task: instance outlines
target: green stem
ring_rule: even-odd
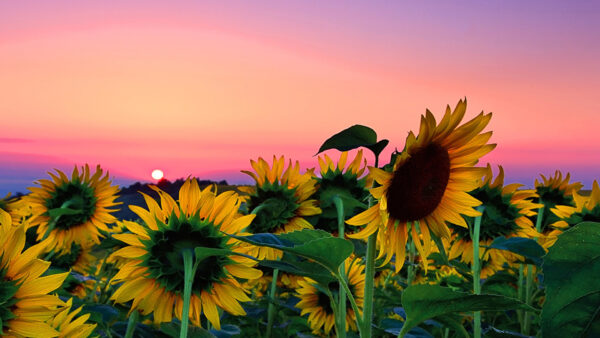
[[[532,292],[533,276],[533,265],[527,265],[527,279],[526,277],[525,301],[527,305],[531,305],[531,300],[530,296]],[[528,335],[530,330],[531,320],[531,315],[526,311],[522,314],[524,315],[523,334]]]
[[[450,266],[449,259],[442,241],[439,237],[432,232],[430,232],[431,237],[436,245],[443,260],[446,265]]]
[[[109,253],[107,252],[104,257],[102,261],[99,269],[97,274],[95,274],[95,280],[94,285],[92,289],[86,297],[85,302],[88,303],[92,303],[97,288],[98,288],[100,280],[101,280],[103,271],[105,267],[108,256],[109,258]],[[107,283],[110,283],[110,280],[107,280]]]
[[[527,268],[526,284],[525,295],[525,301],[527,305],[531,305],[533,300],[531,296],[532,295],[533,281],[533,272],[534,268],[533,265],[528,265]],[[523,321],[522,334],[528,335],[530,330],[531,324],[531,314],[527,312],[523,312]],[[537,214],[535,227],[537,232],[540,233],[543,218],[544,208],[543,204],[539,209]],[[537,241],[537,237],[535,240]]]
[[[357,325],[359,332],[360,338],[365,337],[366,331],[366,327],[367,323],[363,322],[363,321],[359,315],[360,313],[356,302],[354,297],[351,292],[344,278],[337,273],[336,277],[346,292],[346,294],[353,310],[356,315],[356,319]],[[368,323],[368,328],[369,332],[371,325]],[[364,312],[364,305],[363,310]]]
[[[193,252],[190,250],[183,250],[182,254],[183,258],[184,272],[184,285],[183,302],[183,306],[181,320],[180,338],[187,337],[188,332],[189,320],[189,312],[191,295],[192,291],[192,287],[195,275]]]
[[[272,329],[274,323],[275,307],[275,303],[277,287],[277,282],[279,271],[279,269],[274,269],[272,281],[270,289],[269,298],[270,300],[268,308],[268,318],[267,329],[265,337],[269,338],[271,337]]]
[[[362,321],[363,325],[362,329],[358,328],[361,332],[361,338],[370,338],[372,334],[372,329],[374,294],[375,259],[376,255],[377,231],[376,231],[368,237],[367,246],[367,250],[365,260],[366,267],[365,268],[365,276],[363,316]],[[378,169],[379,161],[378,154],[375,154],[375,162],[374,167]],[[368,208],[372,207],[373,198],[369,195]],[[359,321],[359,312],[355,310],[357,321]]]
[[[371,324],[373,317],[374,286],[375,264],[376,251],[377,231],[368,237],[366,257],[365,278],[364,297],[363,316],[363,320],[364,325],[368,325],[368,327],[363,327],[364,335],[360,337],[371,338]],[[358,312],[354,312],[357,313],[357,319],[358,317]]]
[[[340,282],[338,290],[339,302],[338,311],[337,315],[339,319],[339,325],[340,327],[337,333],[338,338],[346,338],[346,315],[347,311],[346,306],[346,292]],[[338,237],[344,239],[345,228],[344,227],[344,209],[343,200],[338,196],[334,196],[333,199],[334,205],[336,206],[338,225]],[[339,273],[342,279],[346,280],[345,265],[343,261],[339,268]]]
[[[523,264],[519,264],[519,273],[518,277],[517,294],[518,299],[522,301],[524,300],[524,290],[523,286],[524,278],[524,266]],[[517,318],[520,325],[521,331],[522,332],[524,332],[524,324],[523,320],[524,312],[523,310],[517,310]]]
[[[473,281],[473,285],[474,295],[481,295],[481,280],[480,276],[481,268],[480,270],[479,248],[480,232],[481,222],[484,210],[484,206],[480,206],[476,208],[482,215],[475,218],[474,224],[474,228],[472,233],[473,253],[473,262],[472,267]],[[474,338],[481,338],[481,311],[475,311],[474,314]]]
[[[345,331],[342,327],[339,320],[340,319],[338,315],[339,311],[339,302],[337,302],[335,297],[333,295],[329,289],[327,289],[327,295],[330,301],[330,306],[334,313],[334,324],[336,335],[336,337],[340,337],[340,334],[345,333]]]
[[[139,315],[138,309],[134,309],[130,315],[129,315],[125,338],[132,338],[138,321]]]

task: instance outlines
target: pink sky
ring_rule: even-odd
[[[0,138],[0,193],[19,191],[54,167],[70,170],[73,164],[100,163],[121,183],[150,179],[151,169],[161,168],[170,179],[191,175],[240,183],[246,178],[238,171],[249,168],[249,159],[282,154],[300,161],[306,167],[317,166],[313,155],[327,137],[355,123],[367,125],[392,142],[383,157],[384,163],[393,147],[402,148],[407,132],[418,128],[419,117],[428,107],[439,119],[447,103],[453,107],[460,98],[468,97],[468,118],[482,111],[495,113],[489,126],[499,147],[483,160],[504,165],[509,179],[531,185],[538,173],[551,174],[556,169],[567,171],[588,186],[599,177],[600,149],[596,131],[599,125],[600,53],[600,6],[591,2],[466,1],[426,3],[366,2],[246,2],[124,1],[106,6],[104,1],[68,2],[0,1],[0,112],[3,126]]]

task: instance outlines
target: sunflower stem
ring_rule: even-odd
[[[180,338],[187,337],[188,332],[189,320],[189,315],[190,303],[192,291],[192,287],[195,275],[194,262],[193,252],[190,250],[183,250],[182,254],[183,258],[184,272],[184,285],[183,302],[183,306],[181,320]]]
[[[473,289],[475,295],[481,295],[481,280],[480,276],[481,268],[480,270],[479,248],[480,232],[481,222],[484,210],[484,206],[480,206],[476,209],[482,214],[476,217],[474,223],[474,228],[472,233],[473,253],[473,262],[472,266],[473,282]],[[474,314],[474,338],[481,338],[481,311],[475,311]]]
[[[103,271],[106,265],[106,262],[109,256],[109,253],[107,252],[104,257],[94,277],[95,277],[94,285],[92,289],[86,297],[85,302],[89,303],[93,302],[93,298],[99,285],[100,281],[101,280]],[[108,280],[107,283],[109,283]]]
[[[363,338],[370,338],[372,334],[372,329],[371,331],[373,317],[374,289],[375,259],[377,236],[378,231],[376,231],[368,237],[365,261],[366,266],[365,269],[365,278],[363,312],[362,324],[364,327],[359,324],[360,336]],[[378,154],[375,154],[375,160],[374,167],[378,169],[379,162],[379,158]],[[372,194],[368,200],[368,208],[371,208],[373,200]],[[358,323],[359,313],[355,308],[356,317]],[[375,184],[373,181],[373,188]]]
[[[357,325],[359,331],[359,335],[361,338],[366,337],[367,327],[370,335],[370,329],[371,327],[370,322],[366,323],[361,319],[359,310],[356,302],[354,297],[349,289],[349,287],[345,279],[337,273],[335,277],[336,277],[342,286],[345,291],[352,308],[355,314]],[[366,304],[364,302],[363,311]]]
[[[524,277],[524,266],[523,264],[519,264],[519,273],[518,277],[517,294],[518,299],[522,301],[524,300],[524,291],[523,287]],[[522,333],[524,330],[524,324],[523,320],[524,312],[523,310],[517,310],[517,318],[520,325],[521,331]]]
[[[139,313],[137,309],[136,309],[132,311],[133,312],[129,315],[128,322],[125,337],[126,338],[132,338],[138,321],[139,315]]]
[[[532,296],[533,279],[533,274],[534,266],[529,264],[527,267],[526,283],[525,296],[525,302],[527,305],[531,305],[533,300],[531,296]],[[527,312],[523,312],[523,327],[522,334],[528,335],[530,330],[531,322],[531,314]],[[544,204],[539,209],[537,214],[535,227],[537,232],[540,233],[541,231],[542,219],[543,221]],[[536,242],[539,239],[535,238]]]
[[[445,264],[449,266],[450,266],[449,259],[442,241],[433,231],[430,234],[440,253]]]
[[[339,304],[329,289],[328,287],[327,290],[327,294],[329,298],[330,302],[330,306],[334,313],[334,325],[336,333],[336,337],[340,337],[340,335],[343,331],[341,328],[341,323],[340,325],[338,313],[339,313],[339,307],[338,309]]]
[[[346,333],[345,329],[346,325],[346,315],[347,311],[346,306],[346,292],[340,282],[338,291],[339,301],[338,312],[340,329],[341,329],[338,333],[338,337],[342,338],[346,338]],[[345,226],[344,225],[344,209],[343,200],[337,195],[333,197],[333,202],[336,208],[337,213],[338,227],[338,237],[344,239]],[[339,268],[339,273],[342,278],[346,279],[345,266],[343,261]]]
[[[265,337],[269,338],[271,337],[272,329],[274,323],[275,309],[275,303],[277,287],[277,282],[279,271],[279,269],[273,269],[273,276],[269,293],[269,297],[270,301],[268,307],[268,318],[267,329]]]

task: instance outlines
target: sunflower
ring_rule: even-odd
[[[32,209],[30,205],[24,201],[22,197],[10,197],[10,193],[7,196],[0,200],[0,209],[4,210],[10,214],[12,219],[12,224],[15,226],[23,223],[27,224],[26,228],[28,228],[28,222],[24,222],[32,213]]]
[[[244,283],[244,287],[252,291],[253,297],[255,299],[259,299],[265,296],[272,282],[273,275],[272,274],[274,269],[258,267],[262,272],[262,276],[257,279],[249,280]],[[303,279],[303,277],[287,273],[280,271],[278,275],[277,286],[278,298],[288,298],[290,294],[289,291],[295,291],[299,286],[298,282]]]
[[[386,285],[386,281],[389,277],[390,279],[391,271],[388,266],[384,267],[380,267],[375,269],[374,276],[374,286],[377,287],[383,287]]]
[[[300,286],[297,290],[298,296],[300,300],[295,306],[301,309],[301,316],[309,313],[308,320],[309,324],[314,334],[323,334],[328,335],[335,323],[335,316],[330,303],[330,298],[326,293],[322,291],[322,287],[317,287],[317,282],[304,276],[304,280],[299,281]],[[354,296],[358,310],[362,312],[364,293],[364,285],[365,281],[364,266],[360,261],[350,256],[345,262],[345,271],[347,272],[348,284],[350,290]],[[356,315],[349,301],[347,300],[346,326],[344,330],[348,331],[350,327],[353,331],[357,331],[356,322]],[[333,288],[339,287],[339,283],[331,283],[329,287],[332,294],[337,294],[338,290]],[[362,316],[361,312],[358,316]]]
[[[233,251],[233,253],[207,257],[201,260],[195,273],[190,304],[189,321],[199,327],[202,313],[215,328],[220,329],[220,324],[218,307],[234,315],[246,315],[239,302],[249,301],[248,292],[235,278],[254,279],[261,277],[261,271],[251,267],[257,264],[253,260],[234,254],[241,251],[238,240],[225,234],[246,235],[241,231],[248,226],[255,215],[242,216],[238,211],[241,201],[236,192],[230,191],[217,195],[211,185],[201,191],[196,180],[187,179],[180,189],[178,202],[157,187],[152,188],[159,193],[161,201],[160,205],[151,198],[146,198],[148,210],[135,206],[129,206],[140,218],[143,224],[127,221],[123,221],[124,226],[132,233],[115,234],[113,237],[129,245],[112,254],[128,259],[113,279],[113,283],[122,283],[110,298],[121,304],[132,300],[131,311],[139,309],[144,316],[153,313],[154,323],[170,322],[174,315],[180,319],[182,315],[184,280],[183,251],[200,247]]]
[[[95,256],[91,254],[91,252],[95,244],[89,240],[80,244],[73,242],[69,248],[60,251],[49,259],[54,267],[66,270],[72,269],[72,270],[81,274],[88,274],[93,267],[94,267],[97,260]]]
[[[386,256],[385,264],[396,254],[395,272],[399,272],[404,263],[406,246],[410,224],[410,228],[412,239],[421,256],[428,257],[431,247],[430,230],[438,237],[449,238],[451,234],[444,221],[448,221],[468,227],[461,215],[473,217],[480,215],[474,208],[482,203],[467,193],[477,187],[478,181],[485,172],[485,168],[474,167],[480,157],[493,150],[496,144],[487,144],[492,132],[481,133],[491,119],[491,114],[481,113],[470,121],[460,126],[466,110],[466,101],[461,100],[452,113],[449,106],[438,126],[433,115],[427,110],[426,115],[421,117],[420,131],[417,138],[411,131],[407,138],[405,148],[396,158],[392,172],[370,167],[370,175],[380,186],[370,189],[371,193],[378,201],[374,206],[348,220],[348,224],[358,226],[366,225],[358,234],[348,236],[355,238],[366,238],[378,230],[379,257]],[[421,237],[417,231],[417,224],[419,225]]]
[[[491,167],[488,163],[487,172],[477,189],[470,192],[471,196],[483,202],[485,209],[481,220],[480,237],[480,255],[483,261],[490,261],[495,264],[489,265],[489,271],[481,269],[484,277],[498,268],[505,262],[513,262],[518,257],[503,250],[493,249],[486,250],[483,246],[489,246],[495,238],[502,236],[507,238],[512,237],[538,237],[539,234],[535,231],[533,224],[529,217],[535,216],[536,211],[541,205],[531,201],[538,196],[534,190],[517,190],[523,185],[515,183],[504,186],[504,169],[499,165],[499,174],[492,183],[493,176]],[[458,224],[451,223],[450,226],[454,233],[454,240],[449,251],[449,259],[460,257],[463,262],[469,263],[473,262],[473,245],[469,231],[474,223],[474,217],[465,217],[470,229],[465,228]]]
[[[563,178],[562,173],[557,170],[554,175],[547,178],[541,174],[542,182],[535,180],[535,186],[536,192],[540,197],[540,203],[544,204],[544,210],[542,224],[542,232],[547,231],[550,225],[560,220],[557,216],[552,213],[551,209],[559,205],[575,207],[575,202],[572,196],[574,192],[578,192],[582,187],[581,182],[569,183],[570,177],[569,173]]]
[[[550,211],[560,218],[560,220],[551,225],[560,229],[565,229],[585,221],[600,222],[600,188],[597,181],[594,180],[590,196],[584,196],[580,195],[576,192],[573,192],[573,198],[575,202],[575,206],[573,207],[561,205],[558,205]]]
[[[91,174],[89,166],[86,164],[80,171],[75,167],[70,179],[61,170],[56,170],[57,174],[49,173],[53,180],[41,179],[36,182],[42,186],[28,188],[32,193],[23,198],[32,205],[33,212],[31,226],[38,226],[37,232],[39,240],[47,239],[50,244],[50,249],[62,250],[69,247],[74,242],[80,243],[90,239],[95,243],[99,243],[100,231],[110,232],[107,225],[116,222],[116,218],[110,214],[116,210],[108,208],[121,204],[114,201],[117,197],[118,187],[110,184],[108,173],[102,178],[102,169],[98,165],[95,173]]]
[[[353,160],[346,166],[348,156],[348,152],[342,152],[336,165],[329,156],[324,155],[324,158],[318,157],[320,168],[320,178],[317,178],[317,184],[318,188],[314,197],[319,201],[319,205],[322,211],[314,228],[321,229],[336,234],[338,233],[337,209],[332,199],[337,196],[343,201],[344,215],[355,215],[365,210],[367,206],[362,203],[368,199],[369,192],[365,187],[367,183],[367,176],[362,177],[366,167],[366,159],[363,160],[363,153],[360,149]]]
[[[67,302],[53,318],[48,323],[59,332],[58,337],[81,338],[85,338],[90,336],[97,325],[98,324],[87,324],[86,321],[90,318],[90,313],[75,317],[82,311],[82,306],[72,311],[71,312],[73,299],[71,297]]]
[[[0,323],[2,334],[11,337],[55,337],[60,334],[46,322],[52,318],[63,303],[57,296],[47,294],[62,286],[61,285],[69,273],[56,274],[40,277],[50,266],[50,262],[44,261],[37,258],[44,249],[44,244],[38,244],[23,251],[25,243],[25,230],[23,226],[12,226],[10,217],[5,211],[0,211],[0,275]]]
[[[316,192],[315,181],[311,170],[301,175],[298,160],[293,167],[290,159],[288,166],[284,172],[285,164],[283,155],[278,160],[274,155],[272,168],[264,159],[259,158],[257,162],[251,160],[251,164],[256,173],[242,170],[256,181],[255,187],[238,187],[239,190],[248,194],[246,198],[247,207],[256,217],[249,226],[248,231],[252,233],[284,233],[307,228],[312,229],[313,227],[304,217],[320,214],[321,210],[317,205],[318,201],[308,198]],[[281,251],[266,247],[252,247],[249,253],[260,259],[268,259],[272,260],[281,257]]]

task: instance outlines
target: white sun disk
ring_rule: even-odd
[[[164,175],[163,171],[159,169],[156,169],[152,171],[151,175],[153,179],[158,180],[162,179]]]

